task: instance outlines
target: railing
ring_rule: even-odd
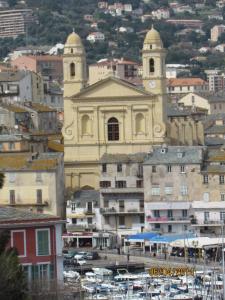
[[[113,207],[111,208],[102,208],[100,209],[100,213],[105,214],[118,214],[122,213],[123,214],[136,213],[136,214],[140,213],[144,213],[144,210],[142,209],[126,209],[122,208],[116,209]]]
[[[191,220],[187,217],[167,217],[161,216],[163,217],[147,217],[147,221],[150,222],[166,222],[175,221],[173,222],[182,221],[189,221]]]

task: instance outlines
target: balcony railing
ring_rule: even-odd
[[[144,193],[144,191],[143,187],[130,187],[118,188],[114,188],[111,187],[107,188],[101,188],[101,192],[104,193]]]
[[[191,222],[192,225],[197,226],[221,226],[221,225],[223,221],[221,220],[200,220],[194,219],[195,222]]]
[[[113,207],[111,208],[102,208],[100,209],[100,213],[104,214],[103,215],[124,214],[144,214],[144,210],[142,208],[141,210],[137,209],[117,209]]]
[[[164,216],[160,217],[147,217],[147,222],[152,223],[170,223],[172,222],[177,223],[182,222],[180,223],[185,222],[190,222],[190,219],[187,217],[169,217]]]

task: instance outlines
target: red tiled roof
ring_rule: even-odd
[[[200,78],[173,78],[168,80],[168,85],[173,87],[178,86],[198,86],[207,85],[207,82]]]

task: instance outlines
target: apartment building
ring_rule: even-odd
[[[148,156],[143,165],[144,182],[145,212],[145,223],[146,229],[166,233],[179,233],[190,230],[190,211],[192,202],[202,196],[201,186],[202,184],[202,179],[200,174],[204,156],[204,148],[196,146],[189,147],[171,146],[166,147],[154,147],[152,152]]]
[[[32,71],[26,70],[19,70],[15,71],[4,71],[0,72],[0,95],[2,100],[8,100],[14,102],[18,102],[22,103],[27,101],[38,102],[43,101],[44,97],[44,87],[43,80],[41,75]]]
[[[89,84],[93,84],[101,80],[106,78],[108,76],[113,73],[118,78],[126,80],[130,82],[140,82],[140,78],[138,75],[138,70],[139,66],[138,63],[120,58],[122,59],[112,59],[114,60],[103,59],[96,63],[89,66]]]
[[[40,212],[63,217],[64,215],[64,172],[63,155],[59,153],[0,153],[0,172],[3,172],[5,176],[4,186],[1,190],[0,201],[0,206],[11,206],[17,208],[23,208],[35,212]]]
[[[205,70],[205,72],[207,75],[207,79],[209,87],[209,91],[212,92],[216,92],[216,93],[224,89],[225,83],[225,77],[221,70]]]
[[[225,25],[221,25],[223,24],[219,25],[215,25],[215,26],[211,28],[211,41],[213,42],[217,42],[219,37],[221,36],[221,34],[225,32]]]
[[[49,81],[54,81],[54,80],[59,82],[62,83],[63,77],[63,69],[62,58],[61,56],[53,55],[24,55],[19,57],[18,57],[11,62],[12,66],[17,68],[21,70],[28,70],[32,71],[36,73],[40,73],[43,76],[49,77]]]
[[[100,194],[100,212],[102,216],[102,229],[111,231],[116,234],[119,238],[123,239],[124,236],[130,234],[140,232],[144,229],[144,195],[143,180],[142,163],[146,154],[144,153],[139,153],[135,154],[104,154],[101,159]]]
[[[20,210],[13,207],[0,207],[0,231],[8,230],[10,234],[10,246],[17,249],[19,262],[22,266],[25,275],[29,283],[39,284],[49,288],[50,280],[63,281],[63,270],[62,247],[62,226],[65,222],[58,217],[46,214],[36,214],[30,211]]]
[[[20,104],[13,104],[6,102],[2,102],[0,105],[0,125],[7,127],[9,129],[13,129],[13,130],[17,129],[23,132],[35,132],[56,133],[59,131],[58,124],[57,115],[57,111],[47,106],[42,104],[29,102],[25,102],[24,105]]]
[[[33,12],[31,9],[20,9],[16,10],[6,10],[0,11],[0,36],[1,38],[5,38],[9,37],[16,38],[17,36],[25,34],[26,30],[26,26],[31,22],[34,21]]]
[[[81,190],[74,193],[71,199],[67,201],[66,215],[67,219],[67,231],[71,232],[82,231],[91,231],[101,229],[100,202],[100,195],[99,191],[93,190]]]
[[[217,150],[210,151],[203,147],[195,146],[197,147],[164,146],[166,147],[155,147],[143,164],[144,184],[145,210],[145,223],[146,229],[163,233],[172,233],[191,232],[201,236],[208,235],[215,236],[220,233],[221,227],[221,223],[225,217],[225,152],[222,150]]]
[[[169,94],[184,94],[192,92],[204,92],[208,91],[208,83],[202,79],[200,78],[172,78],[168,80],[167,86],[167,90]]]

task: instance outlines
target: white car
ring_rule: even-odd
[[[80,252],[78,253],[73,257],[78,260],[83,259],[84,259],[87,254],[86,252]]]

